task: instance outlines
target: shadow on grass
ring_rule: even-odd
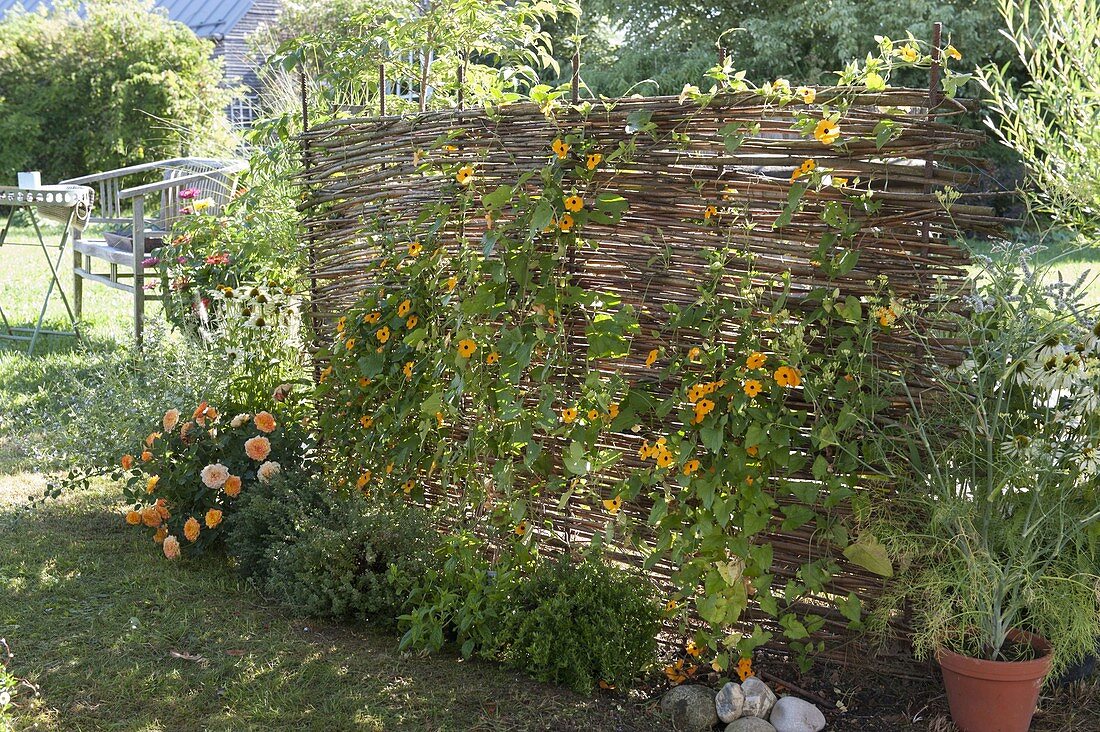
[[[443,653],[429,658],[403,656],[396,651],[397,637],[370,628],[341,626],[296,617],[236,581],[224,557],[211,555],[192,562],[166,563],[146,532],[125,526],[105,487],[31,512],[7,509],[0,513],[0,587],[6,600],[0,604],[0,634],[12,641],[18,664],[15,671],[40,687],[42,698],[20,709],[20,721],[47,729],[121,729],[516,730],[649,730],[663,726],[648,710],[623,697],[582,697],[489,663],[461,660]]]

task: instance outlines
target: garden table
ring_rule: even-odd
[[[0,186],[0,206],[8,209],[5,225],[0,232],[0,250],[5,246],[36,246],[41,249],[50,273],[50,280],[34,327],[13,327],[0,306],[0,338],[19,341],[29,341],[28,355],[32,355],[39,336],[43,334],[78,336],[77,321],[58,277],[58,270],[72,231],[81,231],[87,223],[92,210],[93,192],[91,188],[78,185],[54,185],[29,188]],[[56,286],[70,320],[72,330],[64,331],[43,328],[45,313]],[[6,242],[17,209],[28,210],[38,243]],[[56,243],[48,244],[39,222],[39,217],[64,225]],[[51,247],[56,249],[56,257],[51,256]]]

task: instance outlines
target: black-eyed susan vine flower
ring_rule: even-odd
[[[659,355],[659,349],[652,349],[648,354],[644,364],[648,367],[652,367],[657,360]]]
[[[389,340],[390,336],[390,330],[388,326],[383,326],[377,330],[375,334],[377,339],[380,343],[385,344]]]
[[[570,214],[566,213],[561,216],[558,220],[558,228],[565,233],[571,231],[575,224],[575,220]]]
[[[406,379],[411,379],[413,372],[413,365],[414,365],[412,361],[407,361],[403,367],[403,372]]]
[[[473,180],[474,174],[474,167],[467,165],[460,168],[456,174],[455,179],[461,185],[467,185]]]
[[[618,513],[622,505],[623,501],[620,496],[616,496],[610,499],[606,499],[602,501],[603,505],[607,511],[613,515]]]
[[[796,89],[796,95],[801,98],[804,104],[813,104],[816,98],[816,92],[813,88],[801,86]]]
[[[692,640],[687,643],[685,650],[688,655],[694,658],[698,658],[701,654],[701,648],[696,644],[694,640]]]
[[[599,416],[598,410],[594,409],[590,409],[587,414],[587,419],[591,422],[598,420]]]
[[[356,343],[356,339],[350,337],[345,343],[345,350],[349,352],[353,351],[355,347]]]
[[[406,328],[411,330],[417,326],[419,321],[418,316],[414,314],[409,316],[406,321]]]
[[[578,410],[574,407],[569,407],[561,410],[561,419],[565,424],[569,424],[575,421],[578,415]]]
[[[459,341],[457,350],[459,355],[464,358],[468,358],[473,355],[477,348],[476,342],[471,339],[467,338]]]
[[[613,419],[617,418],[620,412],[620,405],[616,403],[612,403],[609,408],[608,412],[609,418]]]
[[[747,379],[743,385],[743,390],[745,394],[751,398],[760,394],[763,389],[763,385],[758,379]]]
[[[415,487],[415,481],[412,479],[408,479],[403,483],[402,488],[403,492],[407,495],[411,493]]]
[[[701,348],[697,347],[692,347],[688,353],[688,359],[693,362],[696,362],[700,359],[702,352]]]
[[[571,148],[570,145],[559,138],[556,138],[552,144],[552,150],[559,159],[564,159],[568,154]]]
[[[767,360],[767,356],[765,354],[758,352],[753,352],[746,358],[746,367],[751,370],[756,370],[762,368],[765,364]]]
[[[574,213],[582,210],[584,206],[584,200],[576,194],[564,197],[563,203],[566,210]]]
[[[374,423],[374,418],[369,415],[362,415],[360,418],[360,423],[364,429],[368,429],[372,427]]]
[[[400,303],[398,308],[397,313],[399,317],[404,317],[410,313],[411,307],[411,302],[409,299],[405,299]]]
[[[751,658],[742,658],[738,661],[737,668],[737,672],[739,677],[742,682],[755,675],[752,668],[752,662]]]
[[[526,520],[522,520],[514,527],[513,532],[518,536],[522,536],[526,534],[528,530],[528,524]]]
[[[457,285],[457,277],[452,276],[447,279],[446,284],[446,289],[449,291],[453,291]]]
[[[500,357],[498,353],[493,351],[486,355],[486,363],[489,365],[493,365],[498,362]]]
[[[796,180],[801,177],[813,172],[817,168],[817,163],[812,159],[807,159],[798,167],[793,170],[791,177],[792,181]]]
[[[592,153],[587,156],[586,161],[586,166],[588,170],[594,170],[602,162],[603,156],[599,153]]]
[[[413,257],[417,257],[421,252],[423,248],[421,244],[416,241],[414,241],[408,244],[408,252],[409,256]]]
[[[369,483],[371,479],[371,471],[366,470],[357,478],[356,485],[357,489],[362,491],[366,488]]]
[[[697,459],[691,459],[686,462],[683,467],[683,473],[689,476],[698,471],[700,467],[700,461]]]
[[[840,127],[836,122],[827,119],[823,119],[818,121],[814,129],[814,138],[825,145],[831,145],[839,139],[840,135]]]
[[[798,387],[801,383],[801,374],[796,368],[789,366],[781,366],[775,372],[774,376],[776,383],[783,387]]]
[[[717,206],[709,205],[704,208],[703,215],[704,220],[708,221],[718,214]]]
[[[380,317],[380,313],[376,311],[364,315],[363,322],[369,324],[375,324],[379,321]]]

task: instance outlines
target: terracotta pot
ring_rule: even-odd
[[[944,650],[937,652],[937,659],[941,666],[952,719],[961,732],[1028,732],[1042,683],[1049,670],[1051,646],[1044,638],[1022,631],[1011,630],[1007,636],[1011,642],[1029,644],[1039,656],[1033,660],[1017,662],[991,661],[968,657]]]

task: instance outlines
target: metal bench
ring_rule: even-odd
[[[212,204],[205,213],[218,214],[234,194],[240,174],[248,168],[244,161],[197,158],[175,158],[75,178],[62,182],[97,188],[96,208],[89,222],[109,227],[126,226],[126,234],[114,236],[114,247],[108,239],[84,239],[78,232],[74,238],[74,308],[77,319],[82,315],[83,281],[96,282],[133,294],[134,332],[136,346],[142,344],[145,301],[164,297],[145,292],[144,261],[147,255],[146,241],[154,231],[165,237],[193,200],[179,196],[182,190],[194,189],[194,200],[208,199]],[[109,265],[106,272],[92,270],[95,260]],[[160,172],[162,180],[151,183],[141,183]],[[148,199],[155,196],[156,203],[147,208]],[[132,245],[132,249],[120,248],[120,242]],[[149,210],[153,211],[153,218],[146,218]]]

